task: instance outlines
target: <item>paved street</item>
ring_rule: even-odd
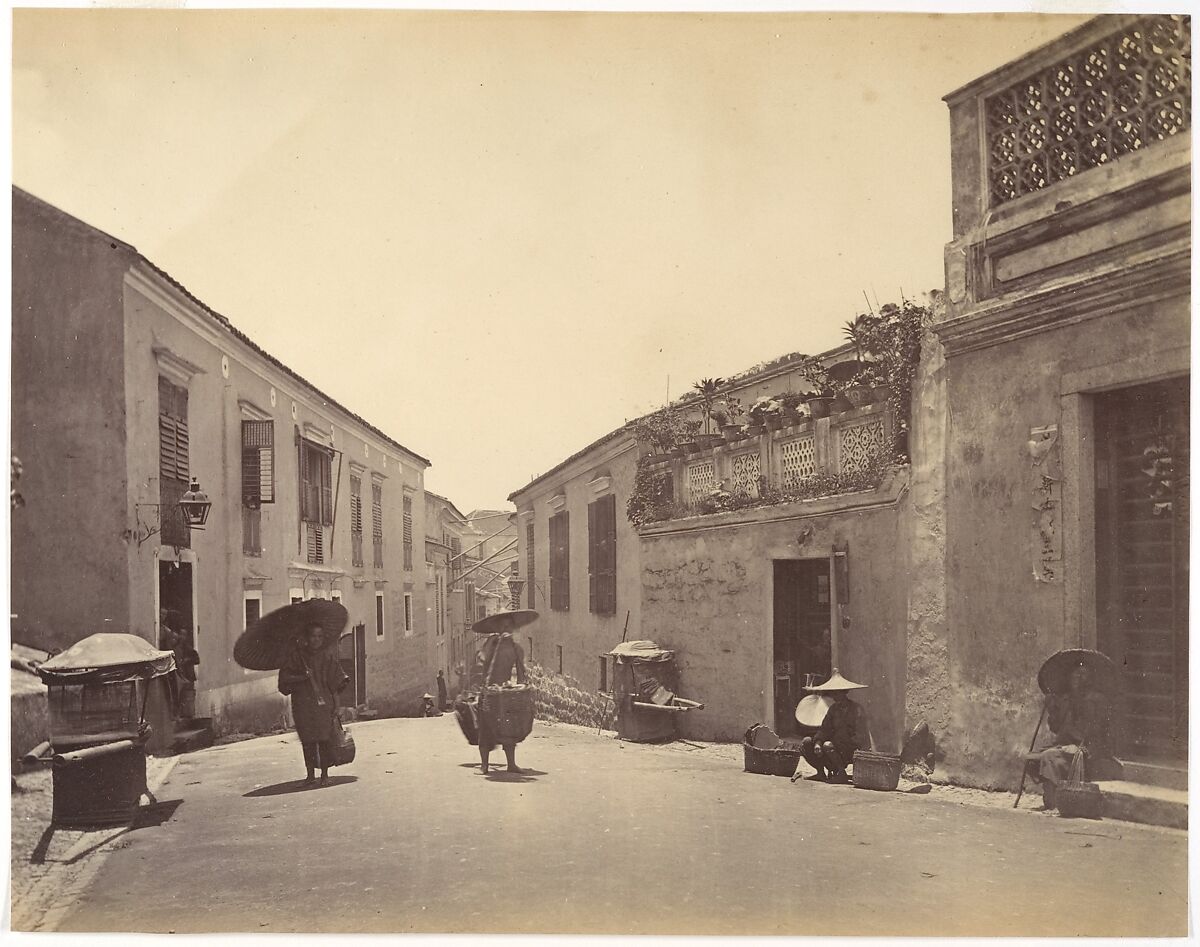
[[[160,801],[182,800],[166,823],[127,833],[59,930],[88,931],[720,933],[724,934],[1113,935],[1186,934],[1186,835],[1120,823],[1064,820],[1038,813],[959,805],[918,795],[880,793],[745,774],[728,749],[633,746],[575,728],[538,725],[518,754],[528,776],[479,775],[475,755],[450,717],[356,723],[357,762],[326,788],[296,791],[302,770],[296,738],[268,737],[206,750],[183,758],[157,795]]]

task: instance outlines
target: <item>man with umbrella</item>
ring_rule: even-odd
[[[806,761],[817,770],[817,777],[835,783],[849,782],[846,769],[852,762],[855,749],[870,749],[870,736],[863,708],[848,697],[848,692],[867,687],[845,679],[835,667],[831,676],[824,684],[806,688],[810,693],[832,698],[832,703],[825,712],[815,735],[805,737],[801,742],[801,752]]]
[[[278,690],[291,698],[292,716],[302,748],[307,772],[306,785],[314,784],[316,768],[321,768],[320,785],[327,784],[329,767],[332,763],[337,695],[349,681],[337,660],[336,648],[340,633],[347,623],[349,613],[339,603],[318,599],[311,599],[281,608],[259,619],[235,642],[234,659],[243,667],[255,670],[279,670]]]
[[[483,637],[483,645],[477,656],[471,678],[472,688],[478,687],[480,693],[458,698],[455,703],[455,714],[468,742],[478,745],[482,774],[488,774],[490,753],[499,741],[506,755],[508,773],[521,773],[514,757],[516,742],[504,740],[495,735],[496,720],[482,706],[483,691],[489,687],[499,688],[508,684],[515,672],[518,685],[527,686],[524,651],[511,635],[513,631],[537,619],[537,612],[530,610],[500,612],[476,622],[472,627],[474,632]]]

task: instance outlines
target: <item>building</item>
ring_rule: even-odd
[[[63,648],[96,631],[128,631],[159,642],[161,611],[192,632],[199,657],[196,712],[217,730],[247,730],[277,722],[287,710],[272,673],[244,671],[232,659],[232,645],[249,620],[290,602],[314,596],[340,599],[350,612],[351,632],[342,642],[353,702],[396,713],[427,685],[425,586],[414,569],[413,536],[425,534],[424,472],[430,462],[353,413],[267,353],[128,244],[101,232],[19,189],[13,188],[13,331],[12,447],[24,464],[22,514],[12,522],[13,638],[36,648]],[[204,530],[189,530],[178,513],[178,500],[196,479],[213,504]]]
[[[947,396],[953,409],[946,442],[947,634],[941,655],[950,724],[943,738],[946,769],[958,779],[985,785],[1013,785],[1020,774],[1014,760],[1026,747],[1039,718],[1040,698],[1034,679],[1041,660],[1061,647],[1096,648],[1109,655],[1120,668],[1124,686],[1119,749],[1129,779],[1155,772],[1186,786],[1187,721],[1190,323],[1190,19],[1185,16],[1103,16],[949,95],[955,234],[945,250],[948,308],[937,330],[945,346]]]
[[[475,574],[464,577],[468,563],[463,551],[475,537],[467,519],[448,498],[427,491],[425,496],[426,514],[426,594],[433,637],[432,668],[443,671],[449,686],[457,681],[455,669],[469,659],[467,634],[475,612]]]
[[[517,549],[517,531],[514,511],[476,509],[466,515],[476,538],[468,549],[467,567],[475,569],[476,607],[474,621],[508,608],[512,602],[513,587],[508,583],[515,575],[521,583]],[[518,595],[520,607],[524,607],[525,586],[521,585]]]
[[[865,698],[879,747],[900,750],[905,722],[906,639],[910,608],[908,578],[915,525],[909,464],[884,470],[893,433],[893,411],[883,400],[859,404],[839,403],[827,417],[807,416],[685,445],[658,459],[651,457],[642,419],[617,429],[512,494],[517,507],[521,555],[542,619],[530,628],[528,647],[542,664],[605,691],[612,677],[607,652],[624,638],[648,638],[677,651],[683,692],[706,703],[705,711],[686,715],[685,733],[707,739],[739,739],[748,726],[762,720],[787,733],[804,683],[826,678],[834,666],[872,686]],[[772,394],[809,392],[806,356],[792,355],[736,376],[721,395],[748,404]],[[675,506],[668,515],[637,524],[630,519],[630,499],[657,477]],[[819,358],[829,371],[853,358],[847,346]],[[693,395],[675,405],[693,423],[701,417],[700,401]],[[804,497],[804,484],[823,487]]]

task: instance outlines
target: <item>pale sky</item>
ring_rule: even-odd
[[[426,483],[462,508],[507,506],[506,495],[607,431],[664,402],[706,375],[726,376],[790,351],[816,352],[841,344],[841,325],[867,306],[942,286],[942,247],[950,236],[949,129],[942,95],[1086,20],[1081,16],[845,14],[535,14],[380,11],[78,11],[13,11],[13,176],[17,186],[132,244],[275,356],[433,464]]]

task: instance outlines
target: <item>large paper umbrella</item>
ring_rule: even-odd
[[[1075,668],[1082,667],[1089,671],[1090,682],[1093,688],[1108,692],[1116,691],[1118,684],[1118,676],[1116,668],[1110,658],[1100,652],[1084,649],[1068,649],[1057,652],[1045,661],[1038,673],[1038,684],[1043,693],[1063,694],[1068,692],[1070,675]]]
[[[834,699],[830,696],[819,694],[811,694],[799,701],[795,711],[795,719],[803,726],[812,728],[821,726],[829,709],[834,704]]]
[[[540,616],[536,610],[514,610],[501,612],[476,621],[471,628],[477,634],[484,635],[510,633],[533,622]]]
[[[252,670],[275,670],[281,668],[295,648],[296,640],[313,625],[320,625],[325,632],[327,648],[336,646],[340,635],[348,620],[348,612],[340,603],[319,599],[310,599],[280,608],[260,618],[239,637],[234,647],[234,659],[242,667]]]

